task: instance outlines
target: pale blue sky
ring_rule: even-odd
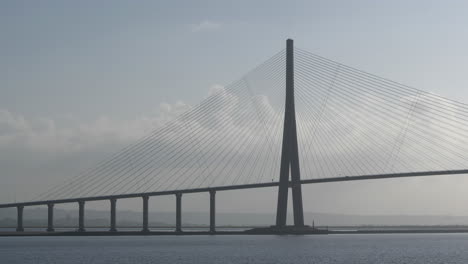
[[[375,74],[456,100],[468,103],[468,1],[397,0],[387,1],[364,0],[290,1],[216,1],[124,1],[120,0],[38,1],[4,0],[0,2],[0,149],[0,203],[12,200],[24,193],[46,188],[48,183],[61,177],[67,172],[77,173],[134,139],[133,129],[147,128],[140,120],[157,115],[161,104],[182,101],[191,105],[206,97],[211,87],[230,83],[283,48],[286,38],[294,38],[297,47]],[[423,193],[423,180],[406,180],[404,188],[396,182],[386,182],[403,193],[398,197],[384,196],[369,202],[365,190],[378,195],[377,183],[344,185],[327,187],[306,187],[318,189],[304,195],[314,202],[304,209],[312,211],[396,213],[400,212],[464,214],[467,203],[454,204],[451,208],[432,207],[432,192]],[[350,197],[325,204],[319,201],[329,194],[328,189]],[[84,145],[68,154],[65,142],[78,137]],[[421,187],[421,203],[408,204],[406,197],[416,189]],[[454,182],[436,181],[427,183],[428,191],[441,186],[452,187]],[[244,203],[231,207],[254,211],[257,207]],[[459,193],[446,197],[447,201],[462,201]],[[274,208],[274,202],[259,199],[259,205],[268,203],[267,208]],[[118,144],[108,139],[110,131],[115,131]],[[384,209],[379,205],[389,203]],[[4,132],[6,140],[1,141]]]
[[[1,1],[0,6],[0,82],[2,108],[27,115],[54,116],[58,113],[91,119],[100,114],[130,118],[148,113],[162,102],[187,101],[192,103],[199,101],[213,84],[227,84],[282,48],[287,37],[293,37],[299,47],[362,69],[423,89],[458,98],[468,98],[464,90],[468,83],[464,70],[468,65],[468,28],[468,3],[463,1],[154,1]]]

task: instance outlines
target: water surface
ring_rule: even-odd
[[[374,235],[334,235],[288,236],[181,236],[89,237],[0,237],[0,263],[11,264],[19,263],[24,264],[67,263],[71,264],[112,263],[118,264],[157,263],[283,263],[400,263],[468,263],[468,234],[392,234]]]

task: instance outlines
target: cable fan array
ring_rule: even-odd
[[[468,159],[464,153],[468,153],[468,106],[464,104],[394,82],[321,57],[301,49],[296,49],[295,58],[295,76],[296,98],[298,121],[298,133],[301,162],[302,178],[316,178],[407,172],[468,169]]]
[[[295,101],[301,175],[301,179],[308,179],[405,172],[468,169],[468,159],[464,156],[468,151],[468,106],[464,104],[394,82],[327,59],[296,47],[294,68],[295,82]],[[283,50],[230,85],[218,90],[199,104],[172,121],[90,169],[39,196],[37,200],[49,200],[149,192],[259,183],[278,181],[284,117],[285,71],[285,51]]]
[[[93,197],[97,196],[199,188],[200,187],[221,186],[276,181],[279,174],[279,166],[273,166],[279,162],[281,147],[282,126],[284,102],[278,99],[284,96],[285,51],[283,50],[230,85],[215,92],[196,106],[161,128],[157,129],[134,144],[126,148],[95,167],[39,196],[37,200],[51,200],[69,198]]]

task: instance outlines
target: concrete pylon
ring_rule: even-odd
[[[286,55],[286,90],[285,111],[281,162],[277,209],[276,226],[279,227],[286,227],[288,190],[291,185],[293,200],[294,222],[295,228],[304,226],[302,195],[300,179],[300,173],[298,147],[297,138],[294,93],[294,51],[293,42],[292,38],[287,40]],[[289,174],[291,174],[291,184],[289,181]]]

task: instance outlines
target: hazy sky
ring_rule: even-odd
[[[296,46],[323,56],[423,90],[430,91],[461,102],[468,102],[468,26],[468,1],[343,1],[118,1],[31,1],[0,1],[0,187],[0,202],[10,202],[25,195],[38,194],[55,181],[74,175],[124,146],[206,96],[213,87],[228,84],[283,48],[286,38],[294,38]],[[330,184],[304,187],[305,210],[344,213],[425,213],[468,214],[468,200],[466,176],[424,179],[390,180],[370,182]],[[222,194],[218,203],[221,211],[273,211],[276,205],[276,188],[259,192],[245,192],[239,200],[224,208],[222,204],[232,200],[229,194]],[[186,206],[194,210],[207,209],[206,197],[199,195]],[[172,202],[160,204],[160,210],[171,210]]]

